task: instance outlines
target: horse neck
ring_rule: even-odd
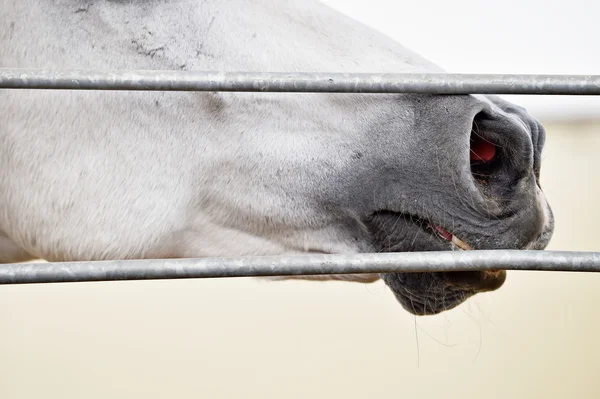
[[[434,65],[403,47],[386,36],[367,27],[317,1],[310,0],[296,1],[272,0],[232,0],[225,2],[212,0],[186,10],[182,7],[164,6],[165,10],[157,11],[151,21],[154,25],[155,37],[145,38],[155,43],[172,63],[169,67],[189,70],[258,71],[280,72],[287,71],[326,72],[364,72],[383,73],[424,71],[438,69]],[[137,19],[143,26],[131,27],[139,32],[148,29],[149,19]],[[171,40],[169,46],[161,46],[159,38],[164,35],[163,41]]]

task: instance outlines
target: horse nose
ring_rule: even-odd
[[[506,115],[498,113],[492,115],[483,110],[475,116],[469,140],[469,155],[470,167],[473,180],[481,191],[489,198],[493,198],[499,202],[507,201],[507,194],[515,193],[514,189],[520,180],[527,178],[534,172],[534,148],[525,125]]]

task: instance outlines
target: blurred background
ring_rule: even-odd
[[[506,284],[497,292],[477,296],[458,308],[438,316],[416,318],[403,311],[382,282],[372,285],[305,282],[267,282],[249,279],[101,283],[0,287],[0,398],[92,398],[121,397],[158,398],[172,397],[331,398],[397,397],[418,398],[460,397],[479,398],[600,398],[600,344],[596,339],[599,335],[600,274],[510,272]],[[451,72],[480,73],[598,73],[600,68],[598,4],[581,0],[565,2],[533,0],[491,2],[456,0],[450,2],[387,0],[352,1],[330,0],[326,3],[386,33]],[[544,123],[548,134],[541,180],[556,217],[556,231],[549,249],[600,251],[599,215],[600,175],[595,164],[600,154],[599,98],[522,96],[509,98],[525,106]]]

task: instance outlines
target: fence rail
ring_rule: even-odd
[[[125,260],[82,262],[24,263],[0,265],[0,284],[19,284],[65,282],[195,278],[313,275],[378,273],[493,270],[497,269],[516,270],[600,272],[600,252],[576,252],[493,250],[489,251],[454,251],[370,254],[273,256],[236,258]],[[222,72],[58,70],[0,68],[0,89],[109,90],[158,91],[210,91],[332,93],[419,93],[442,94],[531,94],[554,95],[600,95],[600,75],[554,75],[430,74],[370,74]]]
[[[129,71],[17,69],[0,68],[0,89],[104,90],[165,91],[230,91],[253,92],[290,92],[373,93],[420,93],[443,94],[533,94],[556,95],[600,95],[600,75],[527,75],[493,74],[447,74],[433,73],[411,74],[366,74],[234,72],[153,71],[147,70]]]
[[[512,270],[600,272],[600,252],[521,251],[513,250],[483,250],[481,251],[450,251],[337,255],[320,255],[270,256],[235,258],[174,259],[166,260],[128,260],[80,262],[34,263],[8,264],[0,265],[0,284],[17,284],[99,281],[198,278],[280,276],[413,272],[495,270],[499,269]]]

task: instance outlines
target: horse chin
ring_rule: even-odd
[[[383,279],[387,286],[391,289],[399,303],[408,311],[415,315],[434,315],[456,307],[477,293],[492,291],[501,287],[506,279],[506,271],[476,271],[472,272],[401,273],[384,274]]]

